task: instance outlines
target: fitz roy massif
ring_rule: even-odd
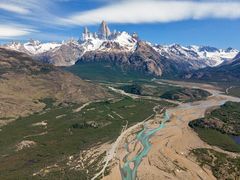
[[[162,45],[152,44],[146,41],[140,40],[137,33],[130,34],[125,31],[121,32],[114,30],[112,33],[104,20],[100,26],[98,32],[91,33],[85,26],[81,39],[77,40],[72,39],[68,41],[60,43],[50,42],[46,43],[42,43],[39,41],[32,40],[26,43],[13,42],[5,45],[3,47],[8,49],[26,53],[39,61],[52,64],[56,66],[71,66],[78,62],[94,62],[105,61],[110,62],[122,67],[131,68],[150,74],[157,76],[174,76],[194,70],[202,69],[202,68],[219,66],[226,63],[230,63],[239,52],[239,50],[230,47],[226,49],[222,49],[206,46],[198,46],[194,45],[185,47],[177,44],[169,45]]]

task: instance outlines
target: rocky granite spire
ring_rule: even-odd
[[[82,35],[82,41],[84,41],[88,39],[89,35],[89,31],[87,27],[84,27],[84,29]]]
[[[83,32],[86,36],[89,32],[89,31],[87,27],[84,27],[84,30]]]
[[[89,31],[87,27],[84,27],[82,35],[82,39],[79,40],[79,42],[84,42],[92,38],[93,36],[93,34]]]
[[[98,34],[100,39],[108,39],[111,34],[111,32],[106,22],[104,21],[102,21],[102,22],[99,29]]]

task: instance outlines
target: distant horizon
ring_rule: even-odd
[[[87,27],[90,32],[95,33],[93,32],[98,32],[98,29],[101,23],[101,21],[98,25],[92,26],[88,26],[86,25],[78,28],[80,32],[78,38],[77,36],[73,37],[69,37],[64,39],[51,40],[44,40],[32,38],[31,37],[28,39],[19,39],[5,40],[1,40],[0,43],[1,45],[6,44],[8,44],[14,42],[26,43],[32,40],[35,41],[39,41],[42,43],[48,43],[52,42],[61,43],[64,41],[70,41],[71,39],[78,40],[81,38],[84,28]],[[154,45],[164,45],[168,46],[175,45],[180,45],[186,47],[191,46],[208,47],[212,47],[220,49],[226,49],[231,48],[235,49],[240,50],[240,47],[238,48],[232,46],[220,47],[212,45],[206,44],[186,44],[174,42],[170,43],[153,42],[149,40],[141,38],[141,36],[138,37],[142,41],[148,42]],[[139,33],[135,31],[129,32],[125,30],[123,30],[113,29],[111,24],[108,24],[109,27],[112,33],[115,30],[119,32],[124,32],[124,31],[130,34],[131,36],[133,33],[137,33],[138,35],[140,34]]]
[[[79,37],[71,37],[63,39],[55,40],[44,40],[32,38],[26,39],[20,39],[4,40],[0,40],[0,44],[2,45],[7,44],[14,42],[25,43],[32,41],[30,40],[36,41],[40,41],[42,43],[52,43],[50,42],[62,43],[64,41],[70,41],[71,39],[78,40],[80,39],[82,34],[80,33]],[[235,49],[240,50],[240,47],[238,48],[232,46],[220,47],[212,45],[206,44],[187,44],[172,42],[174,43],[159,43],[155,42],[155,43],[145,39],[142,39],[140,35],[139,38],[142,41],[144,41],[152,44],[155,45],[169,46],[174,45],[180,45],[184,47],[192,46],[205,47],[211,47],[221,49],[226,49],[231,48]],[[138,35],[138,32],[132,32],[124,31],[132,35],[133,33],[137,33]],[[82,31],[83,33],[83,28],[89,26],[84,26],[80,28]],[[88,28],[90,32],[95,32],[97,31],[93,31],[89,28]],[[112,33],[111,25],[109,26],[111,30]],[[125,32],[123,31],[125,30],[121,31],[119,32]]]
[[[88,26],[91,31],[96,31],[102,20],[105,20],[109,25],[111,30],[125,31],[130,33],[137,32],[141,40],[148,41],[154,44],[161,44],[165,45],[174,44],[179,44],[185,46],[193,45],[214,47],[224,49],[231,47],[236,49],[240,49],[240,38],[239,34],[240,26],[240,2],[236,0],[226,1],[228,0],[168,0],[92,0],[26,0],[22,1],[16,0],[1,0],[0,5],[0,42],[1,44],[13,41],[25,42],[32,38],[44,42],[59,42],[73,38],[78,39],[81,35],[84,26]],[[150,13],[148,9],[152,9]]]

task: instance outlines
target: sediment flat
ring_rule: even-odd
[[[222,105],[227,101],[231,101],[240,102],[240,99],[225,95],[215,87],[211,85],[194,83],[176,82],[171,81],[170,83],[175,83],[180,86],[187,87],[195,87],[209,91],[213,95],[204,100],[195,102],[179,104],[177,107],[170,108],[166,110],[170,117],[170,121],[165,124],[165,127],[160,130],[153,135],[150,140],[152,146],[147,156],[143,158],[141,163],[137,171],[137,179],[147,180],[164,179],[216,179],[210,170],[199,165],[189,154],[192,149],[201,148],[208,148],[223,152],[223,150],[209,145],[201,140],[198,136],[188,125],[190,121],[204,117],[206,111],[210,108]],[[127,153],[129,153],[129,158],[135,157],[143,148],[139,141],[134,140],[134,133],[141,129],[137,129],[131,128],[132,133],[126,133],[125,136],[119,144],[114,161],[113,161],[110,174],[102,179],[122,179],[121,174],[121,168],[124,163],[124,158]],[[152,119],[148,121],[148,126],[151,128],[156,128],[163,119],[163,115],[159,114]],[[130,152],[126,152],[125,143],[127,139],[132,139],[132,141],[128,148]],[[234,156],[237,154],[225,152],[231,155]],[[132,168],[135,164],[131,164]]]

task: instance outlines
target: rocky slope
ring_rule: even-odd
[[[13,118],[20,116],[24,116],[34,112],[40,111],[45,105],[40,101],[46,98],[52,98],[58,103],[76,103],[81,104],[98,99],[105,98],[110,95],[102,88],[96,85],[86,82],[75,76],[69,73],[67,73],[51,65],[41,64],[31,59],[32,58],[25,54],[0,48],[0,116],[1,122],[6,119]]]
[[[26,53],[38,60],[58,66],[69,66],[73,65],[77,62],[99,62],[104,61],[112,63],[125,68],[135,69],[145,73],[157,76],[175,76],[180,73],[188,72],[192,70],[196,70],[207,67],[214,67],[230,61],[239,51],[235,49],[231,48],[224,50],[206,46],[192,46],[186,47],[175,44],[173,45],[154,45],[148,42],[141,41],[136,33],[131,34],[124,32],[111,31],[106,22],[103,21],[100,26],[99,31],[94,33],[90,32],[86,26],[84,29],[81,40],[72,40],[60,43],[41,43],[38,41],[31,41],[25,44],[17,43],[8,44],[3,46],[5,48]]]

